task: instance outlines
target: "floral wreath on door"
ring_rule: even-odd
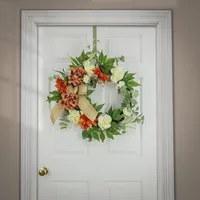
[[[50,92],[50,95],[46,98],[49,103],[53,101],[56,102],[51,111],[51,120],[53,124],[59,118],[60,122],[59,123],[61,129],[65,129],[72,124],[77,124],[82,130],[82,138],[92,142],[93,139],[104,142],[105,138],[114,139],[114,136],[126,134],[128,128],[133,128],[134,123],[144,123],[144,115],[140,113],[138,102],[139,92],[137,88],[141,86],[136,80],[135,76],[136,74],[124,70],[123,67],[119,66],[119,63],[126,61],[124,56],[109,58],[103,51],[99,52],[95,47],[92,51],[88,45],[88,52],[82,51],[81,55],[74,57],[69,56],[71,63],[68,70],[55,70],[56,74],[52,75],[50,78],[51,81],[55,81],[56,90]],[[123,96],[123,100],[119,108],[110,107],[106,112],[100,112],[104,105],[104,104],[97,105],[97,104],[93,102],[90,96],[95,90],[97,84],[103,85],[109,82],[113,82],[113,86],[118,92],[118,94]]]

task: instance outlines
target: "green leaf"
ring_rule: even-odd
[[[112,133],[107,129],[106,132],[107,137],[111,139],[114,139],[114,137]]]
[[[76,59],[71,57],[71,60],[74,62],[71,64],[75,63],[77,65],[75,66],[80,66],[81,65]]]
[[[134,73],[130,73],[126,72],[123,78],[123,82],[124,81],[126,86],[127,86],[128,89],[133,89],[133,87],[136,87],[141,85],[134,80],[134,76],[135,74]]]
[[[113,112],[113,116],[120,114],[121,110],[119,109],[114,109]]]
[[[65,72],[58,70],[54,70],[54,71],[59,73],[63,76],[67,75],[65,73]]]
[[[76,68],[78,66],[74,65],[69,65],[70,68]]]
[[[49,92],[51,95],[56,96],[61,96],[61,93],[55,90],[56,91]]]
[[[115,130],[114,129],[113,135],[121,135],[119,131]]]
[[[81,64],[83,63],[83,60],[81,56],[77,57],[76,56],[77,61]]]
[[[115,61],[115,58],[110,58],[106,59],[104,66],[105,64],[106,67],[110,66],[114,66],[113,65]]]
[[[107,58],[107,55],[104,55],[102,51],[101,52],[99,56],[99,63],[98,63],[100,68],[103,73],[108,75],[109,73],[110,75],[110,70],[115,67],[113,66],[115,61],[115,58]]]
[[[122,80],[124,80],[126,76],[128,73],[128,71],[126,71]]]
[[[135,98],[137,98],[139,96],[139,92],[136,90],[135,89],[132,93],[132,97]]]
[[[50,104],[51,101],[55,101],[58,102],[61,98],[61,94],[57,91],[56,90],[49,93],[53,96],[47,96],[47,100]]]
[[[116,66],[117,65],[119,64],[119,60],[118,57],[115,57]]]
[[[90,97],[86,96],[85,97],[91,104],[91,100],[92,101]]]
[[[66,75],[63,80],[64,82],[68,82],[68,77]]]
[[[115,61],[118,66],[119,62],[119,61],[124,62],[125,62],[125,58],[122,54],[120,57],[115,57]]]
[[[74,67],[77,67],[78,65],[76,62],[75,63],[73,58],[69,56],[71,62]]]
[[[118,115],[114,117],[113,118],[113,119],[118,121],[119,120],[123,119],[124,116],[122,115]]]
[[[62,129],[66,129],[68,127],[66,126],[60,126],[61,131]]]
[[[91,87],[96,88],[97,80],[93,79],[91,79],[90,83]]]
[[[132,83],[134,87],[139,86],[140,86],[142,85],[136,82],[137,81],[132,80]]]
[[[95,90],[87,90],[87,94],[88,96],[92,94]]]
[[[115,122],[112,121],[111,123],[111,127],[116,130],[120,129],[119,128],[119,125]]]
[[[100,140],[99,136],[97,132],[93,130],[92,134],[93,138],[94,138],[99,141],[100,141]]]
[[[102,65],[104,60],[104,56],[102,50],[99,56],[99,64]]]
[[[50,104],[51,101],[55,101],[58,102],[61,98],[61,96],[53,96],[51,97],[47,96],[47,100]]]
[[[60,96],[61,95],[60,92],[59,92],[55,90],[56,91],[49,92],[51,95],[56,96]]]
[[[95,109],[97,112],[101,110],[104,105],[105,104],[101,104],[96,106],[95,105]]]
[[[100,133],[100,138],[103,143],[105,139],[105,135],[102,130]]]
[[[102,112],[98,112],[97,118],[98,117],[102,114],[104,114]]]
[[[102,64],[104,64],[107,58],[107,55],[105,55],[102,60]]]
[[[113,66],[105,65],[101,65],[103,66],[100,66],[101,71],[105,74],[107,75],[110,74],[110,70],[113,68],[116,68]]]
[[[59,125],[64,126],[67,124],[64,122],[60,122]]]
[[[116,130],[111,127],[112,128],[107,129],[106,131],[111,134],[114,135],[121,135],[119,131]]]
[[[109,70],[107,69],[102,66],[100,66],[101,71],[105,74],[107,74],[105,75],[109,74]]]
[[[108,111],[108,113],[111,117],[112,115],[112,111],[113,113],[112,105]]]
[[[57,70],[53,70],[61,74],[63,78],[63,81],[67,82],[68,80],[67,74],[66,73],[64,69],[62,70],[64,71]],[[55,74],[55,76],[56,76],[56,75]],[[58,75],[58,77],[59,77],[59,76]],[[56,78],[55,77],[55,79],[56,79]]]
[[[112,114],[112,119],[115,120],[121,120],[123,117],[123,115],[121,115],[121,110],[119,109],[115,109]]]
[[[88,131],[84,131],[86,130],[82,131],[82,135],[83,139],[89,138],[88,137]]]
[[[92,137],[93,132],[92,134],[92,129],[89,129],[88,131],[87,129],[89,141],[92,141],[93,135]]]
[[[92,52],[90,51],[86,53],[86,55],[91,56],[92,54]]]
[[[141,118],[141,122],[143,125],[144,121],[144,116],[142,116]]]
[[[112,134],[117,135],[121,135],[121,133],[120,132],[115,130],[116,131]]]
[[[83,57],[83,59],[86,55],[84,51],[84,49],[81,53],[81,57]]]
[[[126,81],[133,79],[134,73],[128,73],[124,79],[125,81],[128,80]]]
[[[123,55],[119,57],[119,60],[123,62],[125,62],[125,57]]]
[[[76,57],[76,59],[82,66],[83,64],[83,62],[89,59],[88,58],[87,54],[85,54],[84,49],[79,57]],[[88,53],[89,53],[89,52],[88,51]]]

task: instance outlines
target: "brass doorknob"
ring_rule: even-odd
[[[39,174],[40,176],[44,176],[48,174],[48,169],[45,167],[43,167],[39,169]]]

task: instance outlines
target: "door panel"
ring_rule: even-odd
[[[53,104],[49,106],[45,101],[48,92],[54,88],[54,83],[48,81],[48,77],[54,73],[51,69],[57,69],[68,68],[69,62],[67,52],[72,56],[76,56],[93,41],[93,27],[85,26],[73,26],[69,27],[39,27],[39,61],[38,88],[39,92],[38,107],[38,168],[45,166],[50,170],[48,176],[38,178],[38,200],[45,200],[136,200],[157,200],[157,181],[156,132],[156,109],[155,44],[155,28],[122,27],[97,27],[97,39],[101,41],[98,45],[99,50],[101,49],[110,56],[118,56],[123,55],[127,58],[125,63],[120,63],[126,70],[137,73],[137,79],[143,85],[140,89],[141,94],[140,101],[140,107],[145,116],[145,122],[143,126],[137,125],[134,129],[130,129],[126,135],[116,137],[114,141],[107,140],[103,143],[93,141],[92,143],[82,140],[81,131],[79,127],[73,126],[65,131],[61,131],[57,122],[53,127],[50,120],[50,110],[53,106]],[[103,86],[98,86],[92,97],[94,103],[106,103],[104,110],[105,112],[111,104],[115,107],[120,105],[122,98],[117,93],[113,85],[110,83]]]

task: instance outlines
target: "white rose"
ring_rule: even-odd
[[[95,70],[95,66],[92,64],[91,63],[88,59],[86,62],[85,60],[83,64],[85,71],[86,71],[88,75],[92,75],[93,73],[94,68]]]
[[[130,113],[126,107],[123,109],[123,114],[128,117],[130,117],[132,115],[131,111]]]
[[[117,89],[119,89],[126,84],[125,83],[124,81],[120,81],[115,87]]]
[[[112,76],[111,77],[111,81],[115,83],[116,83],[121,80],[124,76],[124,71],[121,67],[117,67],[112,69],[111,70]]]
[[[80,115],[79,111],[75,110],[69,110],[69,116],[68,114],[67,118],[70,122],[75,124],[78,123],[80,116]]]
[[[109,115],[105,114],[103,114],[99,116],[98,119],[98,123],[99,127],[103,130],[107,129],[111,127],[111,123],[112,119]]]
[[[83,82],[85,83],[89,83],[90,79],[91,78],[87,75],[86,74],[83,78]]]

